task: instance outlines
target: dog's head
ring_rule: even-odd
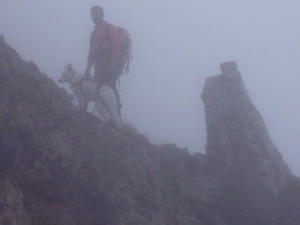
[[[61,75],[61,76],[58,81],[60,83],[66,83],[64,82],[70,83],[72,79],[72,78],[74,75],[74,71],[71,64],[69,63],[67,66],[66,64],[64,70]]]

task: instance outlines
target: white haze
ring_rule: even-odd
[[[103,6],[106,21],[124,27],[130,32],[133,43],[133,58],[129,75],[124,75],[121,79],[121,99],[124,106],[122,110],[125,121],[135,127],[140,133],[144,134],[154,143],[174,143],[180,147],[187,147],[190,152],[205,152],[206,130],[203,105],[200,96],[206,77],[219,74],[219,64],[226,61],[235,60],[254,103],[264,118],[271,137],[286,161],[295,174],[300,175],[300,122],[299,118],[300,104],[299,86],[300,82],[300,0],[263,0],[259,1],[231,0],[148,0],[109,0],[103,1],[83,0],[53,0],[49,1],[33,0],[0,0],[0,34],[4,35],[7,43],[17,50],[25,60],[31,60],[39,66],[40,70],[55,80],[59,77],[65,63],[70,62],[77,71],[83,72],[86,64],[89,36],[94,26],[90,18],[89,9],[96,4]]]

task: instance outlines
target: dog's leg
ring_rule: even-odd
[[[116,127],[121,129],[123,126],[123,125],[118,112],[117,100],[115,94],[112,89],[107,86],[102,86],[99,91],[99,94],[103,102],[104,102],[111,120],[115,125]]]
[[[109,114],[112,120],[116,126],[120,129],[124,126],[123,125],[121,119],[120,120],[119,114],[117,109],[117,105],[113,106],[110,106],[108,109]]]
[[[108,115],[107,116],[107,111],[105,106],[101,103],[101,102],[97,97],[95,104],[95,106],[99,115],[102,117],[103,123],[99,126],[102,126],[107,123],[110,119]]]
[[[94,106],[92,113],[93,114],[95,115],[96,105],[97,107],[97,101],[95,101]],[[98,111],[98,110],[97,109],[97,111]]]
[[[81,95],[75,95],[77,100],[79,109],[83,111],[84,112],[86,112],[87,111],[88,101],[85,101],[82,97]]]
[[[83,101],[82,97],[78,91],[77,88],[74,88],[73,91],[74,94],[78,104],[79,109],[82,110],[83,105]]]
[[[79,110],[80,108],[82,111],[83,105],[83,100],[81,98],[77,98]]]
[[[87,112],[88,105],[88,101],[83,101],[83,111],[86,112]]]

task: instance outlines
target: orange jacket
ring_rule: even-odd
[[[117,61],[118,58],[120,54],[120,46],[118,32],[117,28],[111,24],[106,23],[108,22],[102,21],[104,22],[100,25],[96,25],[93,32],[91,33],[90,38],[90,46],[88,60],[93,60],[97,59],[97,58],[101,52],[106,52],[108,51],[111,55],[111,59]],[[110,53],[109,49],[111,49]]]

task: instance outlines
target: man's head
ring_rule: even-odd
[[[93,6],[91,9],[91,17],[94,23],[97,24],[97,25],[102,23],[104,18],[104,12],[102,7],[98,6]]]

